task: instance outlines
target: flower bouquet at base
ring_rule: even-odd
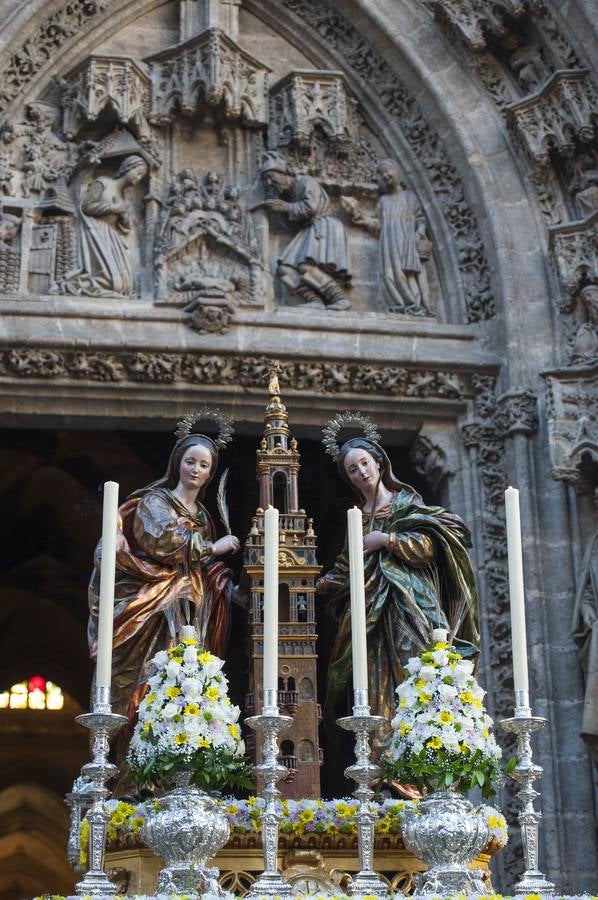
[[[181,640],[176,646],[157,653],[151,662],[154,672],[148,680],[149,689],[139,705],[137,720],[127,756],[132,775],[139,786],[170,786],[186,774],[191,784],[206,790],[230,787],[251,788],[250,769],[238,723],[240,709],[231,703],[227,690],[228,682],[222,670],[224,661],[199,646],[193,626],[185,626],[181,631]]]
[[[409,676],[397,687],[398,703],[395,715],[391,723],[393,731],[390,746],[383,759],[386,777],[416,784],[421,791],[456,790],[464,793],[478,786],[486,799],[496,793],[495,786],[502,780],[501,751],[492,733],[493,723],[482,702],[485,693],[473,675],[473,663],[451,648],[445,629],[434,629],[431,645],[418,657],[411,658],[406,666]]]

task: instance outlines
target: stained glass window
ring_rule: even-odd
[[[64,704],[64,697],[60,687],[39,675],[34,675],[26,681],[14,684],[7,691],[0,691],[0,710],[9,709],[56,710],[62,709]]]

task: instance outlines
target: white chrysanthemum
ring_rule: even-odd
[[[420,678],[427,682],[430,682],[436,679],[437,673],[435,667],[427,665],[423,665],[420,669],[418,674]]]
[[[191,700],[197,699],[202,694],[202,685],[199,679],[195,677],[186,677],[181,684],[181,689],[186,699]],[[193,649],[192,647],[187,649]]]
[[[177,678],[180,672],[180,663],[174,660],[170,660],[167,664],[165,669],[167,677],[168,678],[173,680]]]
[[[412,675],[414,675],[418,673],[423,665],[419,657],[411,657],[405,667],[408,672]]]
[[[440,649],[433,652],[432,655],[433,660],[436,666],[444,666],[448,665],[449,659],[447,650],[443,649]]]
[[[152,663],[155,669],[159,670],[163,667],[168,663],[168,653],[164,650],[157,652],[153,659]]]

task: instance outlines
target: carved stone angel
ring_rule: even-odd
[[[403,188],[399,167],[394,160],[386,159],[379,162],[377,168],[380,195],[376,216],[369,216],[362,212],[351,199],[345,198],[344,207],[353,223],[364,227],[380,237],[380,275],[386,302],[390,311],[417,316],[430,316],[428,283],[421,260],[429,257],[431,248],[426,233],[426,220],[415,194]]]

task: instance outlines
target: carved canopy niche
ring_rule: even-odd
[[[358,123],[356,112],[357,104],[350,91],[343,73],[335,71],[303,70],[290,72],[271,87],[269,142],[272,147],[284,147],[295,144],[301,147],[308,146],[316,128],[320,128],[329,140],[338,146],[347,145],[357,137]]]
[[[547,415],[549,434],[549,443],[553,478],[569,483],[579,495],[591,493],[598,487],[598,364],[579,370],[570,369],[562,372],[546,373]]]
[[[270,68],[247,53],[219,28],[210,28],[183,43],[145,58],[150,68],[152,86],[149,118],[153,125],[163,126],[172,122],[178,109],[186,116],[195,116],[201,101],[212,107],[221,107],[227,119],[243,119],[246,124],[259,126],[268,123],[268,75]]]
[[[86,126],[93,125],[105,110],[110,110],[121,125],[130,127],[138,136],[147,133],[148,128],[146,119],[149,103],[150,78],[146,70],[132,58],[92,55],[66,75],[62,86],[63,130],[67,137],[74,137]]]
[[[486,32],[501,36],[506,32],[505,16],[518,17],[524,14],[527,10],[540,11],[543,6],[542,0],[500,0],[490,3],[485,0],[433,0],[433,7],[435,18],[455,31],[472,49],[479,50],[486,46]]]

